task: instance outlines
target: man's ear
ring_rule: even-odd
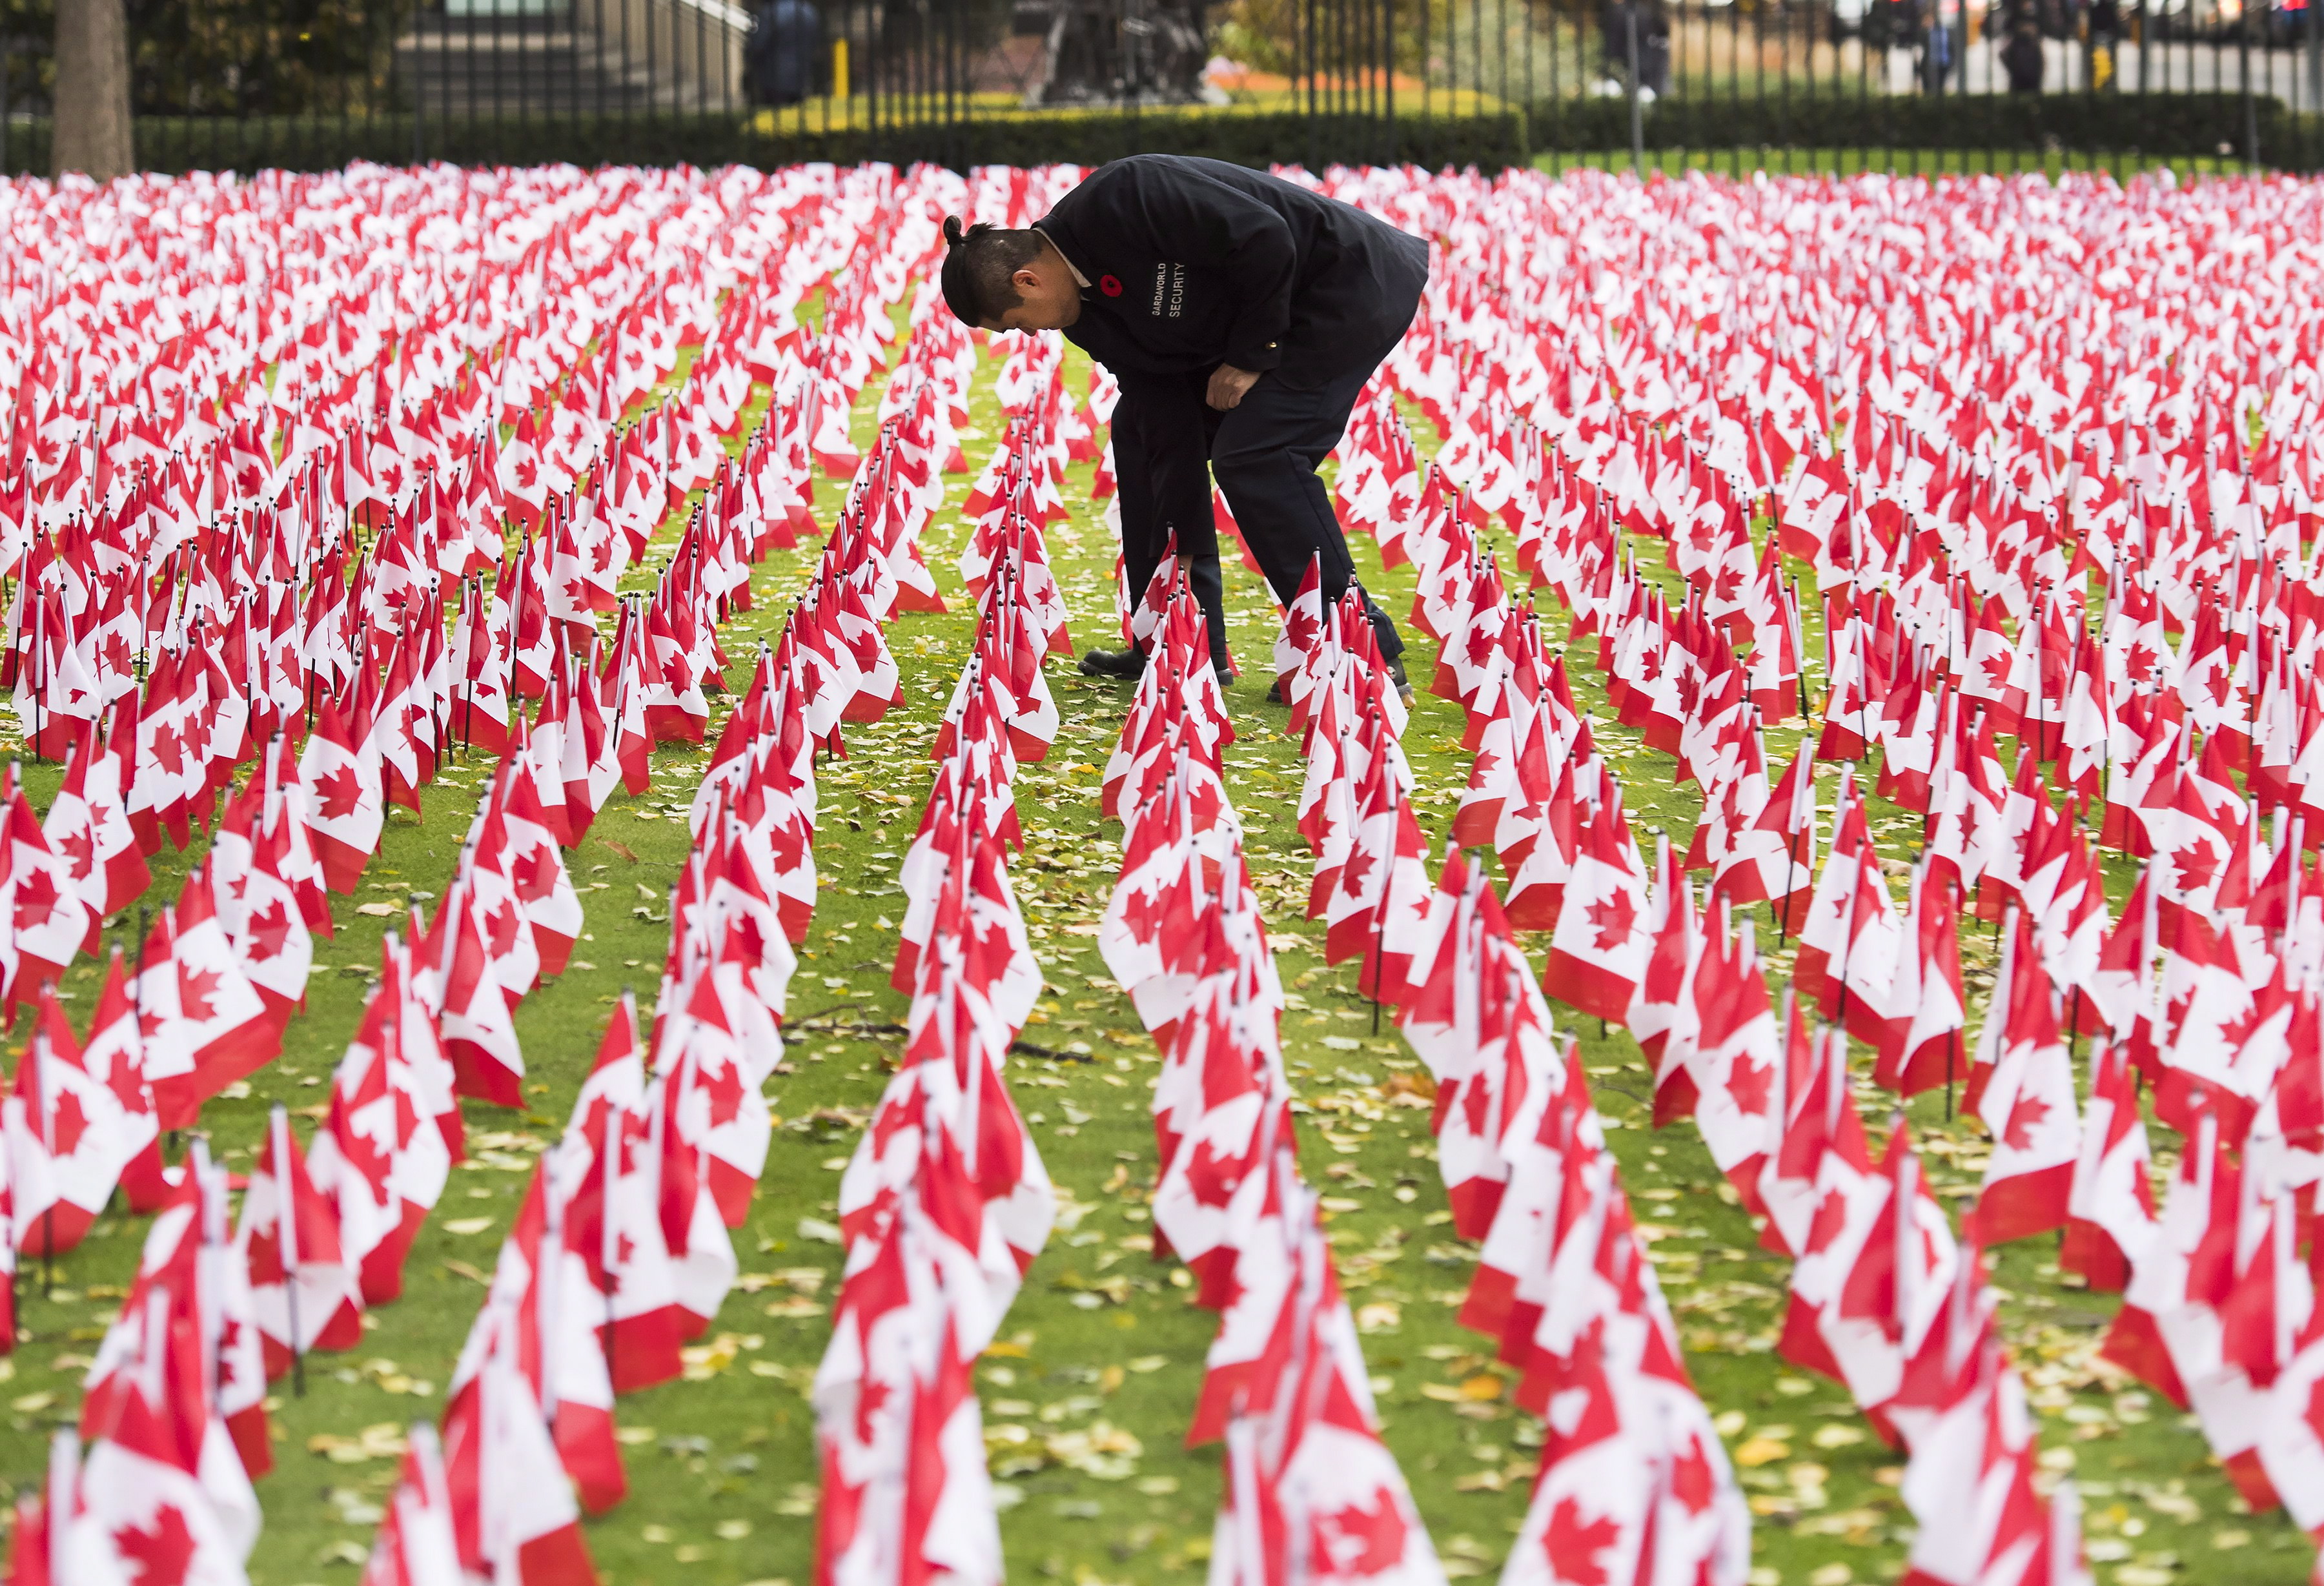
[[[1011,284],[1018,289],[1020,295],[1029,289],[1038,291],[1047,285],[1039,273],[1028,267],[1019,269],[1011,275]]]

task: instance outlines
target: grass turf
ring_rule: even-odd
[[[979,1377],[1012,1573],[1087,1585],[1184,1578],[1205,1558],[1217,1492],[1216,1451],[1181,1447],[1214,1320],[1148,1251],[1154,1051],[1097,954],[1094,933],[1119,855],[1096,796],[1128,689],[1051,669],[1064,724],[1053,752],[1016,784],[1028,845],[1012,871],[1049,986],[1025,1038],[1061,1056],[1013,1059],[1010,1075],[1065,1207]],[[768,1087],[781,1122],[739,1250],[745,1274],[683,1379],[620,1403],[632,1494],[587,1534],[607,1581],[803,1582],[810,1579],[816,1470],[807,1387],[825,1343],[841,1251],[825,1234],[840,1168],[895,1056],[904,1000],[885,986],[902,908],[895,874],[926,791],[927,747],[972,634],[961,613],[901,616],[890,631],[908,702],[822,769],[821,899],[793,987],[785,1067]],[[1536,1426],[1511,1408],[1487,1343],[1453,1324],[1475,1252],[1451,1237],[1423,1109],[1392,1090],[1419,1066],[1353,991],[1353,966],[1326,967],[1303,908],[1311,862],[1292,825],[1300,764],[1261,683],[1275,616],[1256,577],[1230,575],[1231,638],[1250,676],[1229,693],[1240,733],[1228,772],[1292,1004],[1284,1045],[1302,1111],[1302,1170],[1322,1188],[1392,1446],[1454,1577],[1496,1573],[1523,1512]],[[704,755],[659,752],[646,799],[616,795],[569,860],[589,920],[570,971],[519,1008],[530,1107],[521,1115],[469,1103],[471,1152],[410,1253],[404,1297],[372,1314],[361,1349],[309,1360],[305,1396],[276,1385],[277,1470],[259,1484],[266,1525],[250,1569],[258,1586],[352,1581],[395,1472],[394,1433],[434,1415],[527,1172],[562,1121],[622,985],[650,997],[668,937],[668,894],[688,845],[682,817]],[[1912,1533],[1895,1489],[1901,1469],[1833,1386],[1774,1356],[1787,1264],[1763,1252],[1689,1125],[1649,1130],[1649,1075],[1628,1036],[1571,1020],[1693,1369],[1757,1511],[1754,1586],[1836,1586],[1896,1576]],[[2061,1288],[2048,1238],[2001,1252],[2004,1326],[2033,1389],[2047,1463],[2083,1480],[2100,1579],[2123,1586],[2304,1580],[2312,1550],[2282,1516],[2246,1517],[2190,1423],[2095,1362],[2113,1300]],[[344,900],[282,1057],[203,1120],[228,1164],[244,1169],[272,1101],[318,1112],[392,921],[357,909],[442,891],[488,764],[458,764],[425,794],[423,820],[395,813],[359,895]],[[51,1428],[71,1420],[86,1361],[134,1271],[143,1221],[109,1215],[45,1284],[36,1263],[19,1275],[21,1342],[0,1369],[0,1476],[36,1482]],[[1083,647],[1110,640],[1111,549],[1081,467],[1048,543]],[[1458,707],[1424,694],[1406,736],[1423,826],[1440,842],[1467,775]],[[1684,840],[1696,798],[1669,783],[1673,762],[1616,725],[1598,728],[1632,813]],[[1909,1110],[1932,1176],[1955,1204],[1982,1170],[1982,1134],[1929,1097]],[[760,608],[724,631],[737,687],[820,547],[776,556],[753,580]],[[923,544],[949,597],[963,527],[940,516]],[[964,446],[979,463],[1004,426],[982,386]],[[1875,834],[1895,858],[1917,842],[1917,817],[1877,807]],[[1358,561],[1398,613],[1410,603],[1409,575],[1382,575],[1368,542]],[[1994,952],[1981,931],[1965,941],[1974,1003],[1991,982]],[[158,863],[153,902],[171,898],[197,844]],[[1588,646],[1572,657],[1577,695],[1604,711]],[[85,1019],[98,973],[84,962],[66,986]],[[1877,1134],[1892,1102],[1865,1085],[1858,1100]],[[36,806],[46,807],[56,768],[27,768]],[[876,385],[858,409],[858,442],[869,442]]]
[[[2194,158],[2024,148],[1946,149],[1875,144],[1868,146],[1645,149],[1637,168],[1646,175],[1682,176],[1693,171],[1729,176],[1851,176],[1867,173],[1925,177],[2041,174],[2053,180],[2069,172],[2104,172],[2124,180],[2135,174],[2169,171],[2179,176],[2241,174],[2251,169],[2236,158]],[[1630,150],[1545,150],[1533,155],[1534,168],[1554,175],[1579,168],[1628,173],[1634,168]]]

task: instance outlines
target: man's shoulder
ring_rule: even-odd
[[[1264,171],[1206,157],[1163,153],[1138,153],[1116,159],[1094,170],[1058,202],[1063,203],[1082,193],[1115,186],[1132,186],[1149,181],[1184,182],[1199,179],[1247,188],[1278,183],[1279,180]]]

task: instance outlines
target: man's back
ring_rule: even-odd
[[[1118,373],[1167,372],[1230,364],[1250,369],[1284,368],[1287,375],[1334,372],[1364,340],[1355,333],[1426,275],[1427,244],[1352,207],[1262,171],[1192,156],[1139,155],[1106,165],[1060,200],[1038,225],[1096,290],[1069,337]]]

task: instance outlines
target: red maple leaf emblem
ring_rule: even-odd
[[[732,1062],[720,1064],[717,1069],[703,1077],[702,1087],[709,1102],[711,1127],[717,1127],[732,1121],[739,1115],[744,1092],[739,1071]]]
[[[1730,562],[1722,566],[1714,578],[1711,598],[1715,602],[1729,604],[1736,604],[1747,577],[1746,572]]]
[[[1303,606],[1296,605],[1286,613],[1283,636],[1291,649],[1303,653],[1310,649],[1320,628],[1316,617]]]
[[[153,752],[155,760],[165,774],[175,778],[181,771],[184,762],[183,746],[180,736],[165,724],[156,732],[153,741]]]
[[[235,1368],[240,1353],[239,1344],[244,1324],[239,1319],[228,1318],[225,1322],[218,1346],[217,1358],[218,1386],[221,1391],[238,1381]]]
[[[94,870],[94,826],[85,825],[55,839],[52,846],[66,862],[71,877],[77,881],[88,878]]]
[[[350,1124],[338,1130],[337,1142],[342,1155],[350,1166],[375,1193],[385,1187],[392,1165],[392,1156],[367,1132]]]
[[[2144,642],[2133,646],[2126,657],[2125,672],[2126,681],[2135,685],[2144,684],[2154,677],[2159,658],[2155,650]]]
[[[510,875],[521,901],[529,904],[548,897],[554,891],[559,869],[554,849],[547,843],[540,843],[515,857],[510,865]]]
[[[216,1017],[215,997],[222,978],[222,971],[195,968],[181,961],[177,966],[180,1017],[197,1023],[208,1022]]]
[[[1821,1199],[1812,1224],[1805,1253],[1816,1254],[1829,1248],[1845,1230],[1849,1204],[1845,1195],[1835,1190],[1827,1192]]]
[[[112,1053],[105,1082],[119,1101],[124,1111],[133,1114],[151,1112],[152,1107],[141,1071],[124,1052],[116,1050]]]
[[[2209,883],[2218,869],[2218,857],[2209,844],[2196,840],[2171,855],[2178,874],[2177,887],[2182,892],[2198,891]]]
[[[1396,1567],[1405,1560],[1408,1529],[1392,1492],[1383,1486],[1376,1489],[1370,1506],[1353,1505],[1318,1516],[1313,1523],[1311,1557],[1330,1563],[1329,1575],[1372,1577]]]
[[[19,934],[47,925],[55,915],[60,899],[60,893],[48,871],[44,868],[35,870],[18,880],[14,890],[14,928]]]
[[[51,1130],[52,1156],[68,1157],[77,1154],[78,1144],[88,1130],[88,1121],[78,1093],[66,1089],[58,1098],[51,1112]]]
[[[1364,893],[1366,878],[1378,861],[1376,856],[1359,844],[1352,847],[1343,864],[1340,885],[1342,892],[1360,896]]]
[[[1708,1508],[1715,1494],[1715,1480],[1709,1461],[1704,1455],[1699,1437],[1690,1437],[1683,1454],[1674,1459],[1670,1473],[1671,1491],[1691,1513],[1699,1515]]]
[[[1728,1089],[1739,1111],[1749,1115],[1765,1116],[1767,1111],[1774,1069],[1772,1065],[1757,1064],[1745,1057],[1730,1068]]]
[[[1161,891],[1149,892],[1139,890],[1132,893],[1124,908],[1124,922],[1133,940],[1140,945],[1151,945],[1157,936],[1161,921],[1166,910]]]
[[[1615,950],[1628,943],[1636,933],[1637,908],[1626,892],[1618,891],[1589,905],[1586,911],[1589,922],[1597,933],[1596,950],[1602,953]]]
[[[2006,687],[2014,664],[2014,656],[2007,652],[1998,652],[1987,656],[1982,664],[1983,670],[1991,685],[1997,689]]]
[[[489,952],[495,959],[506,955],[512,948],[517,934],[517,913],[513,906],[504,902],[496,905],[485,915],[484,922],[487,930],[486,945]]]
[[[320,815],[327,820],[341,819],[354,813],[361,801],[361,788],[352,768],[341,767],[318,780],[316,789],[318,796]]]
[[[1189,1161],[1186,1175],[1188,1185],[1198,1204],[1213,1209],[1223,1209],[1229,1203],[1240,1180],[1240,1172],[1241,1164],[1239,1158],[1213,1154],[1209,1139],[1199,1140]]]
[[[1190,816],[1193,828],[1197,831],[1208,831],[1215,826],[1223,806],[1223,801],[1219,788],[1208,781],[1202,781],[1192,789],[1189,803]]]
[[[180,1508],[165,1502],[156,1509],[151,1529],[126,1526],[113,1531],[112,1539],[118,1555],[135,1565],[134,1586],[185,1586],[198,1545]]]
[[[867,1445],[873,1438],[872,1418],[879,1414],[890,1394],[886,1384],[873,1378],[864,1381],[859,1392],[855,1418],[857,1440]]]
[[[246,925],[246,933],[255,958],[272,959],[281,954],[291,927],[287,910],[279,899],[252,914]]]
[[[1606,1516],[1585,1521],[1578,1499],[1569,1497],[1558,1500],[1544,1535],[1543,1545],[1556,1579],[1564,1586],[1605,1586],[1607,1573],[1598,1556],[1619,1537],[1619,1524]]]
[[[2011,1148],[2021,1150],[2031,1148],[2034,1131],[2049,1114],[2050,1105],[2044,1099],[2030,1092],[2021,1092],[2015,1102],[2004,1130],[2004,1143]]]

